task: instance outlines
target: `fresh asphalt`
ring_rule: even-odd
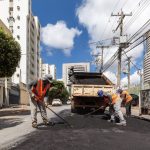
[[[15,143],[6,149],[19,150],[150,150],[150,122],[134,118],[127,118],[127,126],[125,127],[116,125],[112,123],[108,123],[106,119],[108,118],[104,115],[94,115],[86,117],[82,114],[70,114],[70,106],[68,106],[63,109],[64,105],[61,108],[62,111],[59,114],[67,120],[73,127],[70,127],[57,117],[51,118],[51,121],[55,122],[55,126],[49,126],[47,127],[39,123],[39,128],[27,135],[22,140]]]

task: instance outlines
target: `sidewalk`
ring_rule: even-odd
[[[29,134],[37,130],[38,129],[32,128],[31,123],[30,108],[31,107],[23,105],[25,106],[17,105],[19,106],[14,106],[7,108],[0,109],[0,146],[0,150],[6,150],[15,146],[14,143],[16,143],[17,144],[26,139]],[[62,111],[66,109],[68,109],[69,106],[62,106],[60,107],[52,107],[52,108],[56,113],[60,113]],[[50,120],[54,118],[57,118],[51,111],[47,110],[47,114],[49,119]],[[38,124],[42,123],[43,122],[41,116],[39,112],[38,114]]]
[[[144,120],[150,121],[150,115],[141,115],[139,109],[139,107],[132,107],[131,111],[131,115],[134,117]],[[125,112],[125,108],[123,106],[122,110],[124,114]]]

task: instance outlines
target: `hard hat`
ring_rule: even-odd
[[[97,93],[99,97],[103,97],[104,94],[102,90],[99,90]]]
[[[120,93],[118,94],[122,93],[123,90],[120,88],[118,89],[117,89],[116,93]]]
[[[44,79],[48,80],[50,83],[53,78],[52,75],[48,74],[46,75],[45,75]]]

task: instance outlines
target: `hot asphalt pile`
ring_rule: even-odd
[[[80,115],[74,114],[76,115],[67,115],[65,119],[72,125],[72,128],[62,123],[62,121],[57,118],[52,119],[56,124],[53,126],[46,127],[41,124],[38,129],[33,133],[26,137],[22,143],[17,143],[9,149],[16,150],[72,150],[127,150],[150,150],[150,123],[148,122],[133,118],[128,118],[126,123],[128,123],[126,127],[118,126],[112,123],[108,123],[105,116],[101,115],[95,115],[87,117]],[[61,115],[65,112],[63,112],[59,115]]]

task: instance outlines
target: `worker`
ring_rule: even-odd
[[[131,116],[131,107],[132,101],[132,97],[126,90],[118,89],[118,91],[117,91],[120,95],[121,99],[122,97],[122,101],[125,105],[126,111],[126,116],[129,117]]]
[[[98,94],[99,96],[104,98],[108,97],[106,98],[109,98],[109,102],[110,110],[109,109],[111,117],[109,121],[111,122],[115,122],[115,116],[118,116],[119,117],[119,121],[121,122],[115,124],[119,125],[126,126],[126,120],[124,118],[123,114],[121,110],[121,103],[122,101],[119,95],[120,94],[115,93],[111,94],[106,93],[101,90],[98,92]]]
[[[29,96],[31,112],[32,126],[33,128],[37,128],[37,107],[39,108],[43,122],[46,125],[50,125],[50,122],[48,120],[46,111],[46,107],[48,103],[48,92],[50,88],[51,86],[52,88],[52,76],[50,75],[45,75],[45,77],[41,79],[33,81],[30,83],[29,83],[27,87],[29,92]]]

